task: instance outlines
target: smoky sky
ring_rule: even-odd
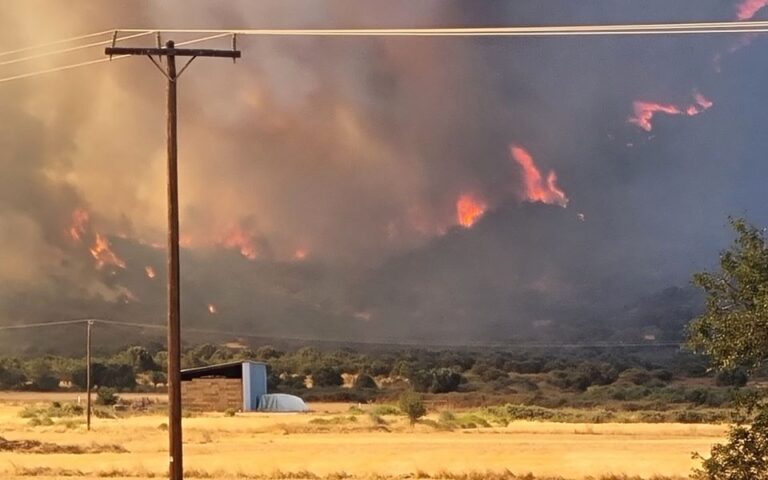
[[[686,285],[692,272],[715,267],[718,251],[728,245],[727,215],[743,215],[760,226],[768,221],[764,193],[766,137],[766,39],[731,35],[703,36],[503,38],[238,38],[244,57],[236,62],[199,58],[181,78],[179,104],[183,317],[185,325],[268,335],[341,339],[493,340],[536,337],[537,329],[561,325],[620,324],[627,306],[672,285]],[[165,145],[164,79],[146,59],[132,58],[0,85],[0,324],[93,317],[160,324],[164,319]],[[222,1],[104,2],[24,0],[0,4],[0,51],[112,28],[287,28],[484,26],[735,20],[737,0],[662,1],[376,2]],[[570,201],[567,208],[526,201],[522,172],[510,155],[511,144],[526,148],[543,174],[553,170]],[[714,104],[695,116],[656,114],[650,133],[628,122],[635,101],[688,106],[698,92]],[[0,67],[0,77],[99,57],[103,53],[98,49]],[[471,229],[456,225],[456,200],[462,193],[481,198],[489,208]],[[91,249],[99,233],[126,265],[97,268]],[[89,213],[80,242],[68,235],[76,210]],[[255,258],[245,258],[236,237],[251,243]],[[206,44],[227,49],[228,38]],[[149,36],[129,44],[152,44]]]

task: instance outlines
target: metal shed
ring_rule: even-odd
[[[265,363],[252,361],[240,361],[181,370],[182,392],[182,405],[190,410],[213,411],[223,411],[229,409],[248,411],[254,411],[258,410],[260,397],[267,393],[267,367]]]

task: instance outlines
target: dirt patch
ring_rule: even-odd
[[[33,440],[10,440],[0,437],[0,451],[5,451],[17,453],[46,454],[62,453],[67,454],[82,454],[105,453],[127,453],[127,450],[122,446],[114,444],[93,444],[84,446],[80,445],[63,445]]]

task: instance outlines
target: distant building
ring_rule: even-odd
[[[201,411],[223,411],[230,409],[240,411],[257,411],[261,396],[267,394],[267,370],[265,362],[241,361],[187,369],[181,371],[182,389],[182,402],[184,407],[190,410]]]
[[[241,361],[181,370],[182,404],[184,408],[195,411],[222,411],[231,410],[247,412],[257,411],[290,412],[308,411],[307,407],[301,398],[292,395],[280,394],[268,394],[267,389],[267,365],[261,362]]]

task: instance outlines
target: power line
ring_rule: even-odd
[[[131,55],[120,55],[110,58],[101,58],[63,66],[56,67],[15,75],[8,77],[0,78],[0,83],[3,83],[15,80],[33,77],[45,74],[68,70],[74,69],[85,66],[117,60],[127,57]],[[229,35],[227,34],[216,34],[176,44],[179,46],[187,45],[224,37]]]
[[[85,323],[89,321],[89,319],[73,319],[75,320],[70,320],[49,322],[45,322],[14,325],[0,326],[0,330],[14,330],[23,329],[44,327],[76,324]]]
[[[17,58],[0,62],[0,66],[4,66],[8,65],[45,57],[74,52],[79,50],[112,44],[114,42],[110,39],[104,41],[94,42],[87,44],[46,52],[24,57]],[[154,32],[149,31],[148,31],[114,39],[115,43],[145,36]],[[0,56],[4,56],[1,52]]]
[[[68,70],[90,65],[106,62],[113,60],[119,60],[128,56],[116,56],[111,59],[107,58],[88,61],[57,67],[21,74],[3,78],[0,78],[0,83],[3,83],[15,80],[33,77],[45,74]]]
[[[768,33],[768,21],[728,21],[720,22],[638,24],[590,25],[569,25],[502,27],[409,28],[353,29],[121,29],[99,32],[0,53],[0,57],[82,39],[113,33],[135,33],[140,36],[151,33],[206,34],[216,34],[207,37],[177,44],[182,45],[233,35],[280,36],[330,36],[403,37],[513,37],[604,35],[712,34],[757,33]],[[104,62],[109,59],[99,59],[0,78],[0,83],[61,71],[68,70]],[[103,45],[110,42],[100,42],[46,54],[35,55],[21,61],[39,57],[58,54],[98,45]],[[1,64],[17,63],[16,59]],[[125,58],[118,56],[111,59]]]
[[[94,37],[107,35],[108,34],[112,34],[115,30],[107,30],[105,31],[82,35],[37,45],[13,50],[0,53],[0,57],[11,55],[28,51],[36,50],[62,44]]]
[[[638,24],[526,26],[500,27],[465,27],[395,28],[351,29],[154,29],[161,33],[218,33],[244,35],[277,36],[535,36],[558,35],[600,35],[631,34],[636,35],[698,33],[731,33],[768,32],[768,21],[727,21],[721,22]],[[118,32],[142,32],[146,29],[119,29]]]

